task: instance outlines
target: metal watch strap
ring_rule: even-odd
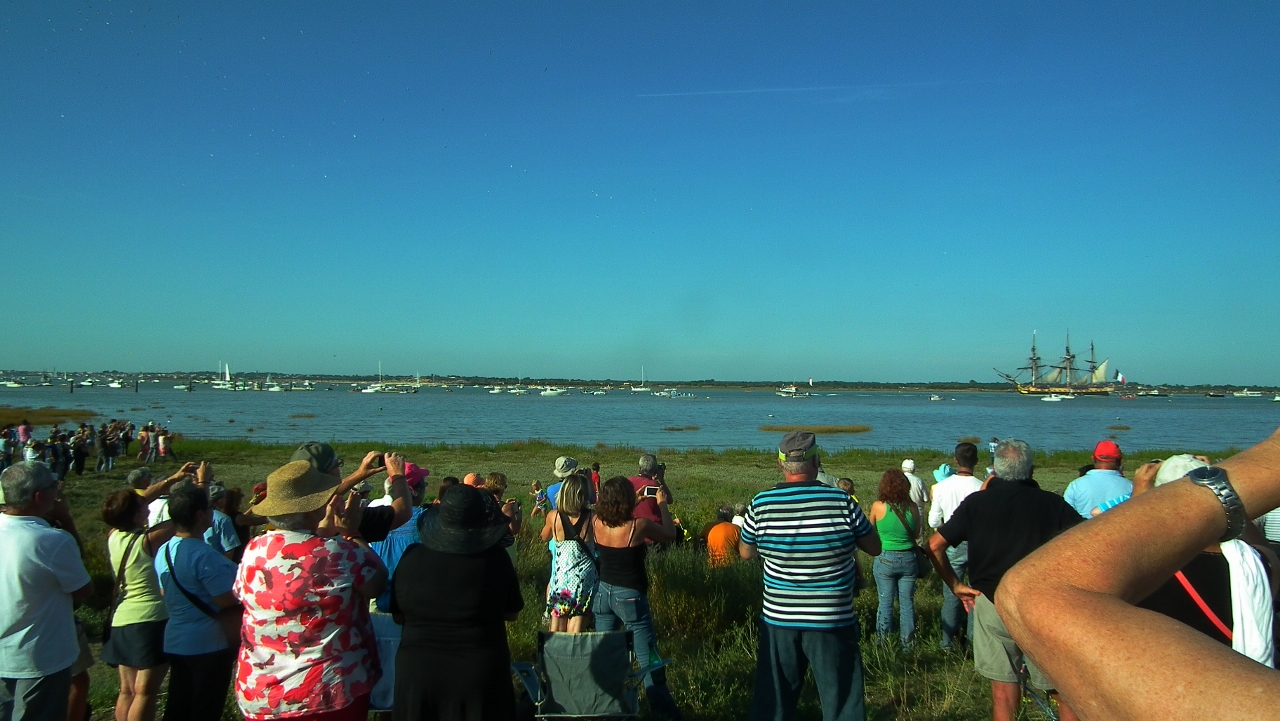
[[[1247,519],[1245,509],[1241,500],[1230,483],[1225,473],[1216,468],[1219,472],[1214,478],[1200,479],[1192,474],[1192,481],[1212,491],[1222,505],[1226,514],[1227,526],[1226,531],[1218,542],[1224,542],[1235,539],[1242,535],[1246,527]]]

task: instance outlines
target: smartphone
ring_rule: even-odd
[[[641,494],[642,498],[658,498],[660,489],[656,484],[651,486],[647,486],[642,489]]]

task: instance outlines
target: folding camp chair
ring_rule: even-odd
[[[632,634],[629,630],[604,633],[580,633],[576,634],[539,632],[535,663],[512,663],[513,672],[520,678],[536,708],[535,718],[542,719],[585,718],[633,718],[639,715],[638,690],[644,676],[667,665],[670,661],[662,660],[646,668],[635,670],[636,661]]]

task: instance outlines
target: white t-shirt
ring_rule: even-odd
[[[5,538],[5,550],[0,555],[0,678],[40,678],[69,668],[79,655],[71,594],[87,585],[90,578],[82,563],[78,546],[71,534],[51,527],[45,520],[35,517],[0,514],[0,537]]]
[[[967,496],[981,489],[982,481],[971,475],[951,475],[936,484],[933,489],[933,500],[928,519],[929,525],[934,528],[938,528],[951,518],[956,509]]]
[[[929,493],[924,481],[912,473],[904,472],[909,482],[910,487],[909,496],[910,500],[916,505],[919,517],[924,518],[924,505],[930,501]]]
[[[167,495],[152,501],[148,507],[148,528],[153,527],[171,519],[170,518]]]

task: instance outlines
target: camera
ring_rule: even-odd
[[[641,498],[658,498],[660,489],[659,486],[651,485],[643,488],[641,492]]]
[[[376,457],[370,464],[369,468],[383,468],[385,465],[385,455],[380,453]]]

